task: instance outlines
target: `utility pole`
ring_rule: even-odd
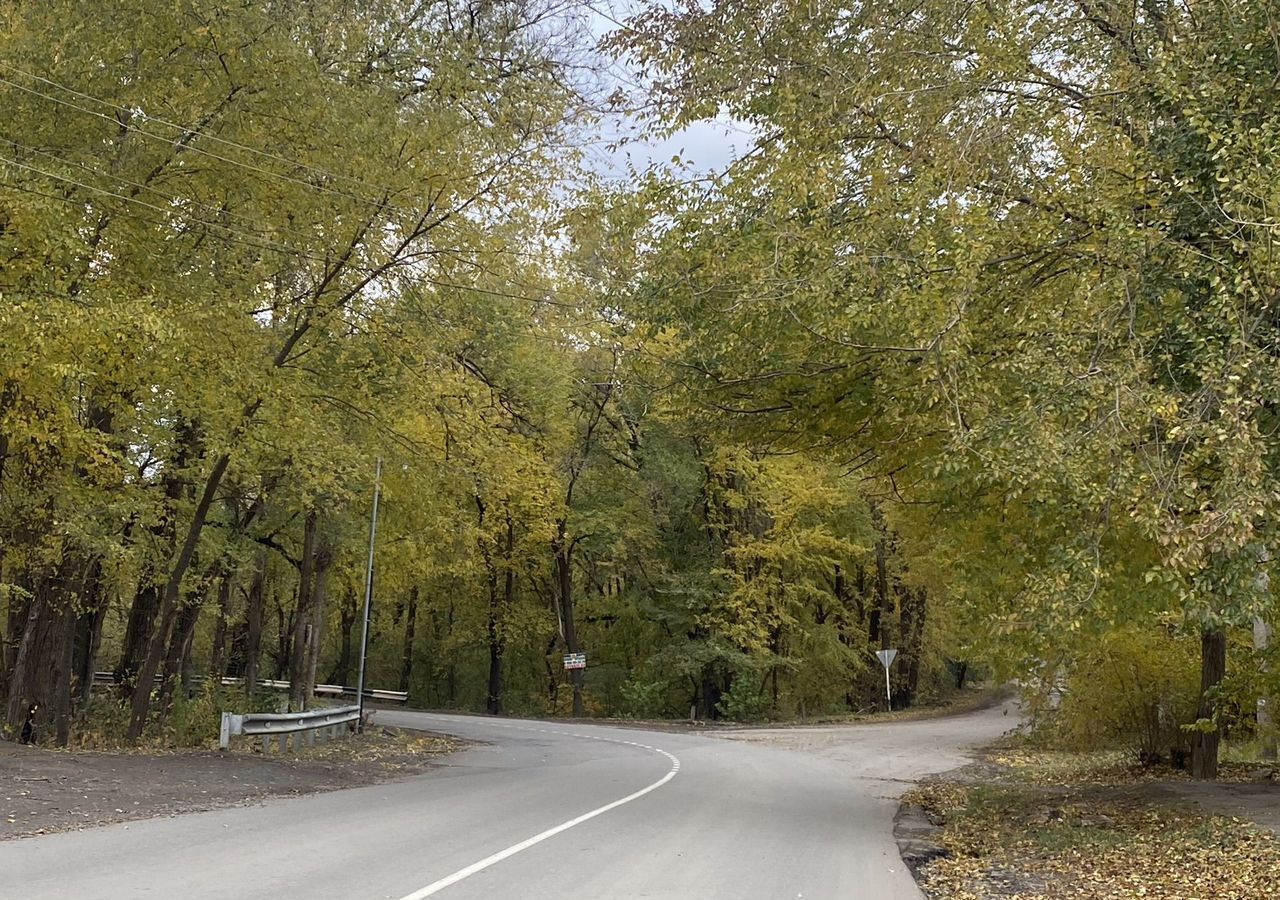
[[[359,714],[357,722],[357,733],[363,733],[364,717],[363,719],[366,663],[369,635],[369,624],[374,575],[374,559],[380,491],[380,479],[383,460],[379,457],[376,463],[375,479],[370,529],[369,546],[363,613],[363,622],[357,691]]]
[[[1257,729],[1262,744],[1261,753],[1264,760],[1275,760],[1277,756],[1277,740],[1275,715],[1270,706],[1271,697],[1265,687],[1257,701],[1256,709]],[[1266,653],[1271,643],[1273,630],[1270,622],[1261,615],[1255,615],[1253,625],[1254,646],[1260,656]],[[1255,583],[1260,595],[1265,596],[1270,593],[1270,574],[1267,567],[1270,562],[1270,553],[1264,548],[1258,552],[1259,567]],[[1263,675],[1267,675],[1264,667]],[[1265,676],[1262,683],[1266,684]]]

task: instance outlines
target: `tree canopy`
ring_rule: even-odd
[[[384,502],[377,547],[370,680],[433,706],[544,713],[757,717],[857,712],[884,704],[876,648],[902,649],[893,677],[901,704],[936,695],[980,662],[1004,675],[1072,669],[1091,641],[1175,632],[1201,650],[1203,687],[1191,730],[1197,773],[1212,775],[1238,646],[1248,660],[1250,699],[1265,698],[1276,514],[1277,183],[1279,38],[1269,2],[728,2],[644,5],[595,48],[590,8],[556,0],[114,3],[0,3],[0,594],[6,733],[66,742],[99,703],[128,703],[128,738],[154,734],[203,677],[288,678],[292,704],[305,706],[317,681],[352,682],[358,660],[366,528],[378,465]],[[631,113],[658,134],[726,117],[750,132],[752,145],[721,172],[658,164],[623,181],[601,177],[588,154],[610,106],[635,100]],[[609,57],[636,75],[635,96],[611,82]],[[111,668],[116,687],[90,695],[97,668]],[[581,651],[589,668],[565,672],[560,656]]]

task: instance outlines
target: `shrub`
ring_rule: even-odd
[[[1199,688],[1198,641],[1160,629],[1143,630],[1130,627],[1102,637],[1078,656],[1064,683],[1061,704],[1056,717],[1056,737],[1068,749],[1089,750],[1118,747],[1130,751],[1141,764],[1149,765],[1168,760],[1179,763],[1187,756],[1188,736],[1181,726],[1194,721]]]
[[[622,712],[624,716],[637,718],[656,717],[665,715],[668,711],[668,698],[670,691],[668,683],[661,680],[647,680],[633,675],[620,688],[622,700]]]
[[[759,683],[753,678],[740,675],[734,679],[729,691],[721,696],[716,706],[722,716],[731,721],[752,721],[764,718],[769,706],[769,698],[759,690]]]

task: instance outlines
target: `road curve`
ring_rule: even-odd
[[[382,710],[378,721],[457,735],[482,742],[450,758],[443,768],[401,782],[0,843],[4,891],[28,900],[159,898],[186,900],[268,897],[279,900],[539,900],[579,896],[596,900],[801,900],[915,900],[920,896],[897,854],[890,830],[897,797],[911,780],[963,764],[971,747],[994,738],[1014,724],[1007,707],[962,716],[910,722],[835,727],[737,730],[713,735]]]

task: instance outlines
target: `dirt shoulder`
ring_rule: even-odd
[[[353,737],[297,754],[265,755],[247,746],[227,752],[208,750],[141,752],[57,751],[0,741],[0,840],[251,803],[272,797],[306,794],[377,783],[419,774],[439,764],[442,757],[465,745],[455,738],[378,727]]]
[[[982,900],[1006,898],[1117,900],[1132,898],[1267,900],[1280,896],[1280,786],[1275,770],[1264,766],[1228,766],[1221,782],[1194,782],[1169,770],[1144,770],[1098,756],[994,750],[975,763],[906,795],[898,842],[931,900]]]
[[[953,717],[998,706],[1013,696],[1010,687],[978,687],[956,692],[939,702],[888,712],[880,711],[776,720],[751,721],[625,718],[614,717],[574,718],[554,718],[557,723],[596,725],[675,733],[730,734],[736,732],[758,732],[770,730],[793,730],[830,728],[871,723],[899,723]],[[458,715],[458,711],[438,710],[451,715]]]

